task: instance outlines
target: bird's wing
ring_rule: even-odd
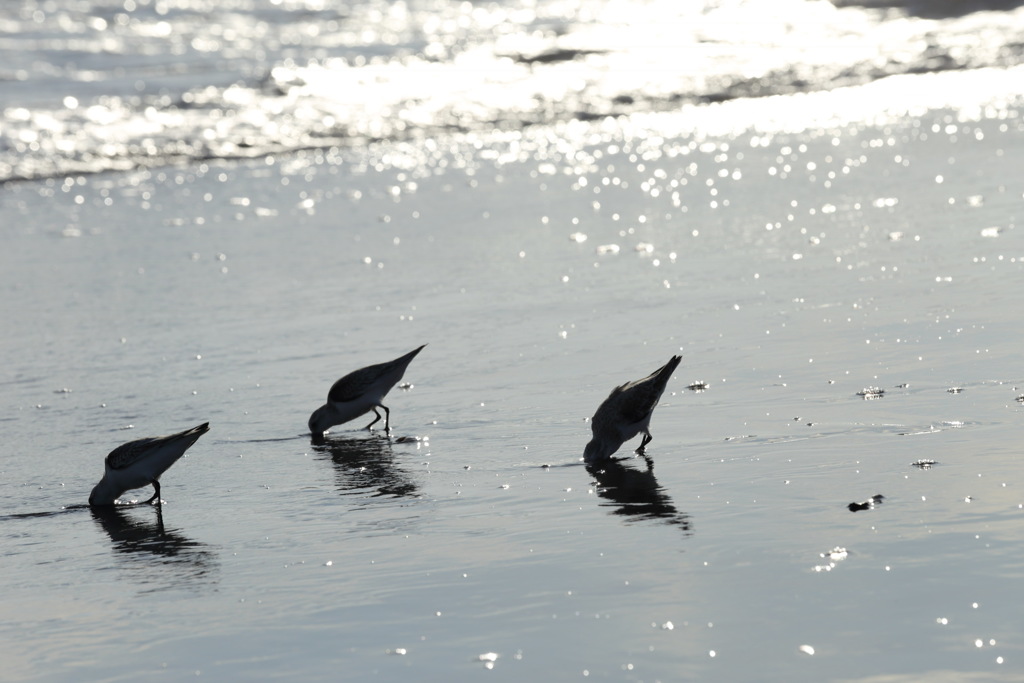
[[[136,440],[119,446],[110,452],[106,458],[106,463],[111,469],[118,470],[129,467],[134,463],[158,441],[163,437],[154,437]]]
[[[622,394],[618,399],[622,415],[632,422],[638,422],[643,419],[654,410],[662,395],[672,374],[681,361],[681,356],[674,356],[669,362],[646,377],[636,381],[627,383],[613,390],[610,399],[617,394]]]
[[[209,423],[204,423],[195,427],[171,435],[156,437],[149,437],[129,442],[117,447],[107,455],[105,462],[111,469],[118,470],[126,468],[143,458],[154,449],[178,441],[186,442],[181,451],[186,450],[202,435],[209,431]]]
[[[355,400],[365,393],[386,371],[390,363],[385,363],[370,366],[354,371],[342,377],[333,384],[329,392],[327,399],[329,403],[341,403]]]
[[[328,398],[328,403],[340,403],[347,402],[357,399],[365,393],[378,381],[385,376],[399,370],[396,377],[400,378],[405,369],[412,360],[425,346],[424,345],[392,361],[368,366],[345,375],[334,383],[329,391]]]

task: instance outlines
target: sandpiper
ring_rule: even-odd
[[[644,455],[646,445],[652,440],[649,427],[653,411],[665,389],[669,379],[681,361],[681,356],[673,356],[666,364],[648,376],[616,387],[599,407],[591,420],[593,439],[585,446],[584,462],[591,463],[608,458],[618,450],[621,446],[639,433],[643,434],[642,443],[636,451],[637,455]]]
[[[154,489],[154,495],[142,504],[155,502],[161,505],[159,477],[170,467],[204,434],[209,430],[209,423],[204,423],[193,428],[167,436],[144,438],[126,443],[114,449],[106,456],[104,476],[90,493],[89,504],[95,506],[116,504],[117,498],[126,491],[152,485]]]
[[[382,402],[385,396],[402,378],[410,362],[426,345],[422,346],[392,361],[368,366],[352,372],[337,380],[330,389],[326,403],[312,413],[307,424],[314,437],[320,437],[330,428],[362,416],[372,410],[377,417],[365,428],[371,429],[381,418],[378,407],[385,411],[385,431],[390,433],[389,417],[391,412]]]

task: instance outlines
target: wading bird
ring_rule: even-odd
[[[637,455],[644,455],[646,446],[652,439],[649,429],[650,420],[670,377],[681,361],[681,356],[673,356],[666,364],[648,376],[616,387],[598,408],[591,421],[592,438],[585,448],[584,459],[586,463],[594,463],[610,457],[624,444],[639,433],[643,433],[643,440],[636,451]]]

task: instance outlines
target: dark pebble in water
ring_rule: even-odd
[[[883,502],[884,496],[880,494],[876,494],[867,500],[859,503],[849,503],[848,508],[851,512],[855,512],[870,509]]]
[[[566,48],[554,48],[532,55],[527,55],[523,54],[517,55],[514,59],[519,62],[525,64],[533,64],[538,63],[547,64],[561,62],[573,61],[581,57],[585,57],[592,54],[603,54],[602,50],[590,50]]]

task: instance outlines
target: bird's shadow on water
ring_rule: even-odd
[[[215,583],[218,566],[217,554],[205,544],[188,538],[178,530],[165,528],[161,507],[144,504],[123,504],[104,506],[91,506],[83,504],[75,504],[56,510],[13,514],[0,517],[0,521],[36,519],[86,511],[90,512],[94,520],[109,539],[117,555],[128,561],[123,565],[133,573],[146,592],[178,588],[192,589]]]
[[[334,467],[336,487],[344,495],[368,495],[373,497],[409,498],[421,496],[419,487],[411,475],[396,461],[391,438],[380,434],[375,434],[368,437],[339,436],[312,438],[313,451],[331,459]]]
[[[647,467],[641,468],[623,464],[636,459],[632,458],[610,458],[597,463],[586,463],[586,470],[594,479],[595,489],[601,500],[600,506],[611,508],[612,514],[624,517],[628,520],[648,520],[659,521],[681,529],[685,536],[693,535],[690,515],[678,510],[665,490],[658,482],[653,469],[653,462],[649,456],[643,456]]]
[[[90,506],[85,504],[73,504],[56,510],[22,513],[16,513],[0,516],[0,521],[11,520],[19,520],[40,518],[61,515],[78,511],[90,509]]]
[[[182,534],[180,530],[165,528],[161,506],[138,513],[132,512],[149,506],[116,505],[91,507],[91,513],[95,522],[109,538],[115,551],[127,558],[142,560],[140,567],[145,574],[140,580],[152,590],[171,588],[193,587],[213,582],[218,565],[216,553],[205,544],[194,540]],[[166,565],[174,571],[153,573],[161,565]]]

